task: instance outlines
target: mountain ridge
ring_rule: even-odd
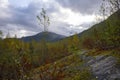
[[[57,41],[66,37],[67,36],[62,35],[52,32],[41,32],[35,35],[29,36],[28,36],[20,38],[22,41],[29,42],[33,40],[38,42],[42,40],[43,39],[44,39],[49,42],[52,42]]]

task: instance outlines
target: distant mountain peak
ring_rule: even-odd
[[[33,40],[36,41],[42,41],[40,40],[44,39],[49,42],[52,42],[57,41],[66,37],[63,35],[58,34],[53,32],[41,32],[37,34],[32,36],[23,37],[20,39],[26,42],[29,42]]]

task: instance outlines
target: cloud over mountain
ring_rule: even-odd
[[[70,35],[71,33],[80,32],[87,28],[84,28],[89,26],[80,26],[78,25],[86,24],[94,22],[95,15],[91,13],[95,10],[99,4],[99,0],[93,0],[93,2],[92,2],[89,0],[53,0],[25,0],[27,1],[19,0],[21,1],[15,0],[0,0],[0,30],[2,30],[5,36],[8,32],[9,31],[13,37],[15,34],[19,37],[31,35],[41,32],[43,29],[44,28],[40,25],[39,25],[37,20],[36,17],[40,12],[41,10],[41,8],[45,8],[50,18],[51,22],[51,24],[49,28],[49,31],[55,32],[64,35]],[[79,26],[79,27],[75,27],[77,26]],[[89,22],[88,20],[89,18]]]

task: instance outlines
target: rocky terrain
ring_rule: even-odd
[[[88,55],[86,55],[90,52],[88,51],[82,50],[84,51],[79,51],[75,54],[68,56],[62,59],[57,61],[51,65],[51,64],[46,65],[46,66],[50,65],[50,68],[46,70],[48,71],[52,72],[53,69],[54,71],[54,65],[58,65],[56,67],[56,72],[63,71],[63,74],[64,72],[66,77],[65,77],[59,80],[120,80],[120,70],[117,66],[116,68],[117,59],[114,57],[108,54],[93,56]],[[40,74],[42,73],[38,71],[40,71],[42,67],[41,67],[37,69],[36,70],[34,74],[37,74],[35,78],[35,80],[41,80],[38,75],[39,74]],[[47,79],[49,79],[51,78],[46,76],[51,76],[49,75],[51,74],[46,74],[46,71],[45,71],[44,75],[45,74],[44,78],[47,77]],[[74,76],[80,76],[79,78],[75,78]],[[58,66],[62,64],[63,65],[62,67]],[[87,69],[87,74],[86,72]],[[85,74],[84,72],[85,70]],[[82,76],[84,77],[81,77]]]
[[[95,76],[97,80],[120,80],[120,68],[119,70],[116,66],[116,63],[117,61],[115,57],[108,55],[99,55],[94,57],[82,55],[83,59],[85,62],[86,66],[89,66],[90,68],[90,70],[94,76]]]

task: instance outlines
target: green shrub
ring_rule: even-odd
[[[91,80],[92,78],[92,76],[89,70],[85,69],[86,70],[81,71],[81,73],[77,73],[72,80]]]

